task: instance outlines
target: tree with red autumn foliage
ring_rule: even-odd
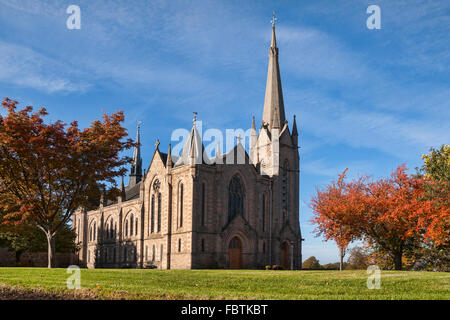
[[[311,221],[318,226],[315,231],[318,236],[324,236],[325,240],[331,239],[335,241],[340,251],[340,270],[343,270],[343,261],[347,247],[351,242],[360,236],[354,228],[347,227],[355,223],[351,221],[354,218],[352,214],[357,208],[359,202],[355,202],[354,193],[352,193],[352,185],[345,183],[344,180],[348,169],[345,169],[343,173],[339,175],[338,180],[334,181],[323,190],[317,190],[317,194],[311,199],[311,205],[314,215]]]
[[[116,189],[108,186],[115,185],[115,178],[124,174],[126,170],[123,166],[131,160],[127,157],[121,157],[119,153],[135,145],[130,139],[123,141],[127,134],[121,124],[124,119],[123,111],[103,116],[103,121],[94,121],[88,128],[81,130],[75,120],[68,126],[60,121],[45,123],[43,118],[48,114],[44,107],[35,113],[30,105],[21,110],[17,110],[17,102],[7,98],[1,103],[7,114],[0,117],[0,208],[2,224],[32,224],[45,233],[48,246],[48,267],[52,268],[54,252],[54,236],[69,220],[74,211],[81,206],[91,206],[91,199],[98,199],[100,190],[104,190],[106,195],[113,195]]]
[[[369,245],[377,247],[388,253],[393,260],[396,270],[402,270],[402,257],[405,251],[426,240],[431,240],[441,244],[449,245],[445,241],[447,234],[449,217],[448,208],[437,206],[433,201],[424,197],[427,181],[419,177],[415,177],[407,174],[405,165],[399,167],[389,178],[372,181],[366,177],[349,183],[342,181],[345,177],[345,171],[340,177],[339,182],[342,195],[336,198],[336,187],[334,182],[323,190],[318,190],[317,194],[312,199],[312,207],[314,215],[312,222],[317,225],[316,233],[324,235],[326,239],[338,240],[340,236],[337,230],[343,229],[347,231],[344,239],[354,240],[358,239],[365,240]]]

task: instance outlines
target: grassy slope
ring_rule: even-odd
[[[81,269],[81,286],[95,297],[106,298],[156,299],[313,299],[450,299],[450,273],[381,271],[381,290],[368,290],[366,284],[368,275],[363,271],[287,271],[223,270],[163,270],[109,269],[99,269],[91,270]],[[40,288],[48,292],[65,292],[67,276],[66,269],[23,268],[0,268],[0,283],[28,289]]]

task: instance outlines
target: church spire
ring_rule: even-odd
[[[122,175],[121,179],[120,196],[121,201],[125,201],[126,199],[126,192],[124,182],[124,178]]]
[[[295,146],[298,146],[298,133],[296,121],[296,116],[294,115],[293,125],[292,132],[292,136],[293,142]]]
[[[271,45],[269,49],[269,59],[264,106],[263,117],[263,123],[268,125],[269,129],[276,128],[281,129],[281,127],[285,122],[285,114],[282,90],[278,58],[278,50],[276,42],[275,26],[276,18],[273,12],[272,25],[272,36]]]
[[[142,180],[142,162],[140,150],[140,126],[141,122],[139,120],[138,122],[136,140],[137,145],[134,149],[133,157],[133,161],[131,165],[129,187],[131,187],[135,185]]]
[[[168,152],[166,162],[166,166],[167,170],[170,170],[172,167],[172,157],[171,144],[169,144]]]
[[[271,47],[276,48],[276,42],[275,27],[276,21],[277,19],[274,12],[272,14],[272,21],[271,19],[272,27],[272,34]]]

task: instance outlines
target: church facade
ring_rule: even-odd
[[[213,159],[207,158],[195,121],[180,156],[172,155],[170,145],[167,153],[160,152],[158,141],[153,156],[147,171],[142,174],[142,161],[139,147],[135,147],[128,186],[121,185],[121,194],[116,201],[101,201],[97,209],[90,211],[80,209],[73,215],[73,225],[80,248],[78,255],[80,263],[90,268],[149,268],[172,269],[233,268],[257,269],[269,265],[279,265],[286,269],[300,269],[302,258],[301,251],[302,241],[299,219],[299,167],[298,134],[294,115],[292,128],[289,127],[285,115],[274,23],[273,25],[262,124],[257,133],[254,117],[252,122],[249,154],[240,142],[228,153],[221,155],[218,148]],[[136,141],[140,142],[139,125]]]

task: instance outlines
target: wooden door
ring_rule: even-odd
[[[229,268],[232,269],[241,269],[242,267],[242,244],[239,238],[235,237],[230,241],[229,246],[228,252],[229,258]]]

